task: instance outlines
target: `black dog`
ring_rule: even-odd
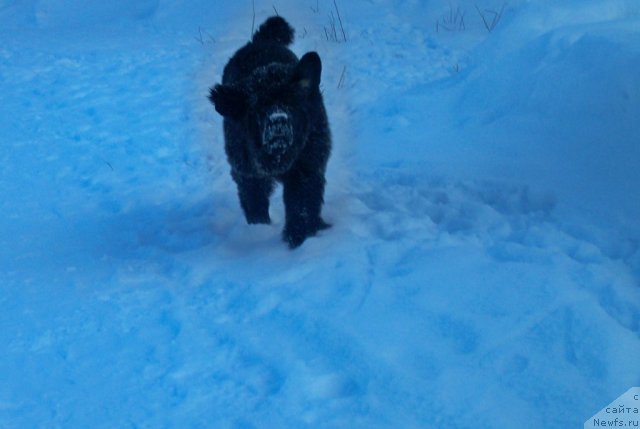
[[[325,171],[331,148],[331,140],[328,121],[320,89],[321,62],[317,52],[306,53],[300,60],[286,47],[292,43],[294,31],[282,17],[271,17],[265,21],[247,44],[236,52],[224,68],[222,83],[211,89],[209,98],[223,118],[225,148],[233,179],[237,185],[240,202],[248,223],[270,223],[269,198],[277,181],[282,182],[286,217],[283,238],[291,248],[299,247],[304,240],[329,226],[321,217],[325,182]]]

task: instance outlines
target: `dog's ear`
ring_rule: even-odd
[[[235,119],[239,119],[243,115],[247,108],[247,100],[245,94],[233,86],[217,84],[210,91],[209,99],[214,106],[217,112],[224,117]]]
[[[319,55],[315,52],[307,52],[300,60],[296,67],[294,77],[297,84],[303,89],[318,89],[320,84],[322,67]]]

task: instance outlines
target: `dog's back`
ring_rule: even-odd
[[[295,31],[283,18],[276,16],[266,20],[253,35],[252,40],[234,54],[224,69],[222,80],[223,84],[232,84],[247,78],[258,68],[275,63],[279,63],[287,65],[295,65],[298,61],[297,56],[287,48],[293,41]]]

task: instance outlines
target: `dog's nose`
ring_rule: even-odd
[[[289,115],[284,111],[279,109],[271,112],[268,116],[267,122],[267,126],[270,130],[270,134],[273,136],[283,136],[288,134],[289,130]]]
[[[268,119],[270,123],[274,124],[285,123],[288,121],[289,117],[287,113],[281,110],[276,110],[269,115]]]
[[[263,144],[269,146],[287,146],[292,137],[292,129],[289,114],[281,108],[275,108],[267,114],[263,137]]]

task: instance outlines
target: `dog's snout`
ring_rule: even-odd
[[[282,150],[289,146],[291,142],[293,132],[289,115],[286,111],[280,108],[273,108],[266,116],[266,120],[263,135],[263,144],[270,150]]]
[[[266,128],[270,129],[270,135],[277,136],[283,136],[289,134],[289,115],[284,111],[280,109],[276,109],[269,114],[267,120]]]

